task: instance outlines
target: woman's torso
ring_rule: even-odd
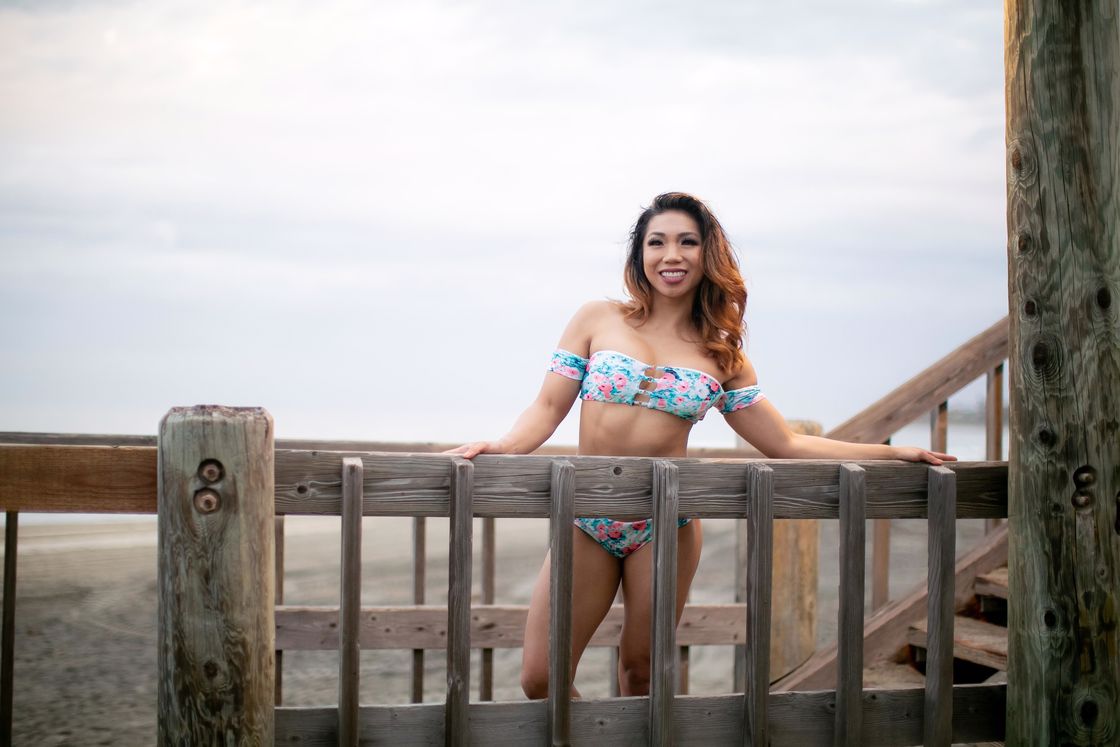
[[[693,422],[685,417],[644,407],[583,399],[581,403],[579,453],[587,455],[645,456],[685,456],[687,441]],[[623,317],[622,309],[612,304],[610,311],[601,315],[591,334],[589,355],[611,351],[649,366],[648,376],[656,378],[664,373],[662,367],[688,369],[691,376],[699,376],[718,386],[729,377],[713,359],[707,356],[696,337],[688,339],[675,330],[659,329],[648,324],[637,327]],[[652,389],[652,384],[641,384],[641,390]]]

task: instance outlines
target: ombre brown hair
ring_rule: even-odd
[[[671,192],[656,196],[649,207],[641,213],[630,234],[629,248],[624,278],[630,299],[622,304],[625,317],[641,324],[648,318],[652,308],[653,290],[645,274],[643,263],[644,242],[649,223],[654,216],[670,211],[680,211],[692,217],[700,228],[703,277],[697,290],[691,314],[693,323],[700,334],[702,344],[722,369],[732,374],[737,373],[745,361],[742,349],[744,334],[744,316],[747,293],[733,250],[720,223],[708,207],[699,199],[686,193]]]

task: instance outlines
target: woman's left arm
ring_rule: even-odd
[[[882,444],[860,444],[795,433],[790,429],[786,421],[768,399],[760,398],[748,406],[725,414],[726,420],[735,432],[769,458],[878,460],[893,459],[940,465],[945,461],[956,461],[954,456],[915,447],[901,447]],[[753,385],[758,380],[749,362],[743,371],[729,384],[728,389]]]

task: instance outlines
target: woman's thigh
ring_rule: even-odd
[[[584,531],[573,526],[572,659],[573,670],[587,645],[610,608],[615,597],[622,573],[620,561],[606,551]],[[550,555],[547,556],[534,585],[526,624],[523,655],[525,661],[547,662],[549,653]]]
[[[629,662],[648,661],[651,642],[652,588],[654,545],[651,541],[627,557],[624,562],[622,583],[625,613],[620,646],[620,658],[624,667]],[[694,520],[678,529],[677,595],[675,615],[676,621],[680,619],[699,560],[702,546],[702,532],[700,520]]]

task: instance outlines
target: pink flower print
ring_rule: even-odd
[[[625,387],[627,380],[625,376],[620,373],[616,373],[613,377],[613,382],[615,387],[621,389]]]
[[[617,539],[621,537],[622,531],[622,522],[613,521],[610,528],[607,532],[608,536],[613,539]]]
[[[674,398],[674,402],[679,405],[684,403],[684,398],[680,396],[678,396]]]
[[[609,383],[604,383],[598,386],[598,390],[602,393],[604,397],[609,397],[611,393],[611,387]]]
[[[689,390],[689,386],[686,382],[682,381],[676,385],[676,390],[683,394]]]
[[[633,523],[632,527],[635,531],[640,532],[645,529],[647,524],[646,520],[640,520]]]
[[[713,393],[718,392],[720,387],[719,383],[713,380],[708,383],[710,388]]]
[[[664,399],[660,399],[660,397],[657,401],[657,407],[660,409],[665,409],[667,406],[667,401]]]
[[[607,532],[605,526],[599,525],[596,531],[596,535],[599,540],[605,540],[607,537]]]
[[[636,542],[631,542],[622,548],[622,553],[627,556],[637,550],[639,546]]]
[[[575,378],[579,376],[579,372],[575,368],[568,366],[564,366],[560,368],[560,373],[565,376],[571,378]]]

